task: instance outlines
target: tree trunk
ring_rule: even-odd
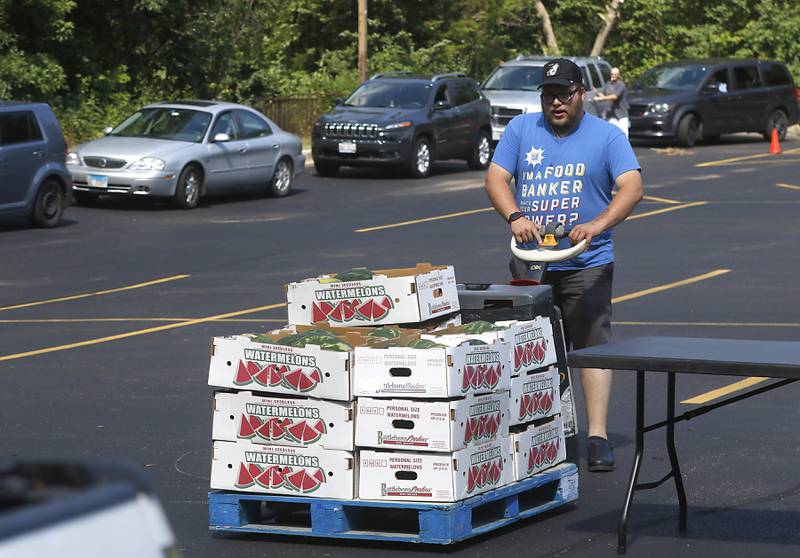
[[[546,50],[545,54],[552,55],[559,55],[559,49],[557,43],[555,34],[546,8],[541,0],[536,0],[535,5],[537,11],[542,21],[543,32],[545,37],[546,46]]]
[[[590,54],[590,56],[600,56],[606,40],[613,26],[618,14],[619,6],[624,0],[612,0],[610,4],[607,7],[607,12],[605,17],[603,26],[597,36]]]

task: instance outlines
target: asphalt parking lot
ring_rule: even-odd
[[[438,163],[429,179],[413,180],[382,171],[345,169],[336,178],[317,178],[309,168],[290,197],[270,200],[248,195],[209,200],[193,212],[138,200],[104,200],[95,207],[71,207],[57,230],[36,230],[13,223],[0,224],[0,344],[2,456],[124,459],[150,472],[185,556],[226,557],[406,556],[445,554],[468,557],[507,555],[596,557],[616,555],[616,524],[632,457],[633,377],[618,372],[608,427],[619,467],[611,474],[588,474],[582,462],[578,504],[449,549],[279,538],[212,536],[207,532],[207,496],[210,460],[211,390],[207,385],[209,343],[212,336],[262,330],[285,324],[284,285],[293,280],[354,267],[403,267],[423,262],[454,264],[458,280],[478,282],[507,281],[508,228],[490,209],[482,188],[483,176],[460,162]],[[614,315],[615,336],[664,335],[796,340],[800,332],[798,313],[800,257],[795,241],[800,235],[800,137],[787,140],[779,157],[767,154],[769,144],[754,135],[741,135],[686,150],[646,144],[635,147],[644,172],[646,197],[629,220],[618,227]],[[679,425],[676,436],[689,502],[689,532],[679,537],[674,493],[669,485],[637,495],[628,555],[657,557],[698,555],[794,557],[800,547],[800,485],[796,472],[800,457],[800,436],[796,430],[798,386],[789,386]],[[702,377],[678,380],[679,400],[708,400],[740,378]],[[660,478],[667,455],[655,443],[647,455],[644,477]],[[648,408],[662,410],[664,401],[654,398]]]

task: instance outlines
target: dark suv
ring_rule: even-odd
[[[680,144],[690,147],[699,139],[714,139],[723,133],[760,132],[769,140],[774,127],[780,138],[784,139],[788,127],[798,121],[798,104],[800,92],[796,89],[791,75],[782,63],[747,59],[709,59],[665,63],[653,67],[634,83],[628,95],[631,138],[662,138],[677,139]]]
[[[46,103],[0,102],[0,216],[28,216],[35,225],[42,227],[52,227],[58,224],[65,208],[71,201],[72,179],[65,166],[66,147],[60,126],[52,110]]]
[[[333,176],[341,166],[363,166],[382,165],[404,167],[414,177],[428,176],[433,160],[464,158],[472,169],[486,169],[490,160],[491,128],[489,102],[480,94],[476,82],[459,72],[431,76],[399,72],[375,75],[365,82],[346,99],[315,123],[312,139],[312,152],[315,168],[320,175]]]

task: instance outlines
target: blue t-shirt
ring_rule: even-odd
[[[522,213],[537,224],[561,222],[568,231],[577,225],[591,221],[609,205],[616,178],[625,172],[641,169],[629,141],[618,127],[592,115],[584,114],[577,128],[564,138],[555,137],[541,112],[516,116],[507,126],[495,150],[492,161],[514,175],[516,184],[516,201]],[[573,270],[599,266],[614,261],[612,231],[608,229],[593,239],[589,250],[570,260],[549,264],[548,270]]]

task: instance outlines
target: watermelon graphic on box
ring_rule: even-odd
[[[566,459],[566,452],[563,421],[560,416],[556,416],[551,419],[538,425],[531,425],[525,430],[519,433],[512,434],[513,443],[512,444],[514,464],[514,480],[521,480],[560,463]]]
[[[525,373],[513,378],[511,384],[511,414],[510,425],[512,426],[525,423],[555,415],[560,414],[562,409],[561,400],[559,371],[555,365],[544,371],[535,373]]]
[[[214,404],[212,438],[216,440],[229,441],[248,440],[254,443],[303,447],[314,445],[328,449],[352,451],[354,434],[354,403],[341,403],[303,398],[273,398],[254,395],[250,392],[227,393],[218,391],[215,395]]]
[[[211,488],[216,489],[301,496],[353,499],[354,493],[353,453],[344,451],[322,449],[314,446],[303,448],[258,445],[247,442],[231,442],[215,441],[214,445],[211,472]]]
[[[513,482],[512,459],[509,437],[503,437],[481,445],[469,447],[453,453],[421,453],[369,450],[360,450],[359,455],[359,498],[370,500],[384,500],[450,502],[461,500],[492,490]]]
[[[371,271],[358,269],[344,273],[321,276],[286,285],[289,323],[309,325],[325,321],[334,326],[368,326],[386,324],[404,324],[421,322],[457,312],[459,307],[454,271],[451,266],[432,266],[428,264],[417,264],[415,268],[392,269]]]
[[[357,403],[356,446],[431,452],[453,452],[468,446],[480,444],[501,437],[508,436],[509,396],[508,391],[483,395],[473,396],[447,401],[359,398]]]

